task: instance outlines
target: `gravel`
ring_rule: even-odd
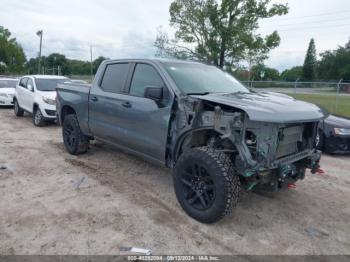
[[[34,127],[29,116],[15,118],[12,109],[0,109],[1,136],[0,141],[0,165],[7,168],[0,170],[0,254],[95,254],[122,254],[122,247],[137,247],[152,250],[152,254],[342,254],[350,254],[350,170],[349,157],[323,156],[322,167],[327,173],[320,175],[307,174],[307,179],[298,182],[296,188],[276,193],[243,193],[239,204],[232,215],[213,225],[206,225],[195,221],[186,215],[178,204],[174,193],[170,171],[150,164],[140,159],[122,152],[107,145],[94,141],[88,153],[77,157],[69,155],[63,147],[60,126],[52,125],[41,128]]]

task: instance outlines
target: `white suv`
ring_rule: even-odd
[[[43,126],[47,120],[56,120],[56,88],[58,84],[68,81],[69,79],[61,76],[39,75],[32,75],[30,76],[25,76],[20,79],[16,87],[14,101],[14,111],[16,116],[23,116],[24,112],[25,111],[33,115],[33,121],[34,125],[39,126]]]

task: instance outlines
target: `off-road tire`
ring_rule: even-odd
[[[24,111],[19,105],[17,99],[14,99],[14,112],[17,117],[22,117],[24,115]]]
[[[83,134],[80,128],[78,120],[76,115],[74,114],[70,114],[65,117],[62,126],[62,134],[65,147],[68,152],[73,155],[77,155],[82,154],[87,152],[89,145],[89,138]]]
[[[35,107],[33,111],[32,120],[33,120],[33,124],[36,126],[41,127],[46,125],[46,122],[44,117],[39,107]]]
[[[200,147],[187,150],[180,156],[177,162],[173,173],[175,193],[180,204],[187,214],[191,217],[203,223],[213,223],[221,219],[232,211],[235,206],[237,205],[241,188],[239,177],[235,174],[233,164],[228,155],[224,153],[209,147]],[[210,207],[205,210],[199,210],[192,206],[186,198],[186,183],[184,187],[183,177],[187,175],[186,171],[189,165],[192,165],[197,162],[200,170],[204,167],[206,176],[211,178],[213,183],[212,187],[215,188],[215,197]]]

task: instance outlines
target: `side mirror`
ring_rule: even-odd
[[[34,87],[32,85],[28,85],[27,87],[29,91],[33,92],[34,91]]]
[[[163,87],[146,87],[144,97],[147,98],[151,99],[157,102],[158,102],[163,99]]]

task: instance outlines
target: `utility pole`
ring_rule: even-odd
[[[92,52],[92,45],[90,45],[90,60],[91,64],[90,68],[91,74],[91,84],[93,81],[93,60],[92,55],[93,57]]]
[[[294,94],[298,93],[297,92],[297,84],[300,79],[301,78],[297,78],[294,85]]]
[[[41,58],[42,42],[43,30],[38,30],[36,34],[40,37],[40,45],[39,50],[38,65],[38,72],[40,75],[41,67]]]
[[[337,90],[336,100],[335,103],[336,103],[335,106],[335,111],[337,114],[338,108],[338,102],[340,90],[341,84],[343,80],[344,79],[340,79],[339,83],[338,81]]]

